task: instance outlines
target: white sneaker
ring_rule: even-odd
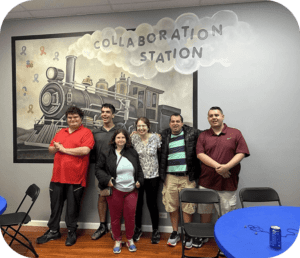
[[[115,245],[113,249],[113,251],[115,254],[119,254],[121,252],[122,242],[123,241],[115,241]]]
[[[127,241],[126,244],[128,248],[128,249],[130,252],[134,252],[138,250],[137,249],[134,243],[134,241],[135,240],[131,239]]]

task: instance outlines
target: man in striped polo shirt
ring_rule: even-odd
[[[167,242],[168,246],[175,246],[180,239],[180,235],[178,234],[179,212],[179,194],[182,189],[187,188],[195,188],[196,184],[195,180],[199,178],[200,172],[200,163],[196,155],[196,146],[198,137],[201,131],[183,124],[183,119],[181,115],[175,112],[170,118],[169,127],[162,132],[161,158],[160,161],[160,176],[164,183],[162,194],[166,211],[169,212],[173,231]],[[193,204],[183,204],[183,220],[187,223],[192,221],[192,216],[195,211],[195,208]],[[192,239],[186,239],[185,247],[188,249],[192,248],[193,244]]]

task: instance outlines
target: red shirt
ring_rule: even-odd
[[[224,127],[221,133],[217,136],[211,128],[201,133],[198,138],[196,150],[197,154],[203,153],[207,155],[220,164],[226,164],[238,153],[244,153],[247,158],[250,154],[247,145],[243,137],[241,132],[237,129],[228,127],[224,123]],[[201,173],[199,179],[199,185],[211,189],[221,191],[235,191],[237,188],[239,178],[239,174],[241,167],[240,163],[234,167],[229,170],[231,174],[230,178],[224,178],[215,171],[215,169],[206,165],[202,161],[201,166]]]
[[[54,158],[53,171],[51,182],[55,182],[69,184],[81,184],[84,188],[86,185],[86,179],[89,163],[89,154],[82,156],[75,156],[67,154],[62,153],[57,151]],[[87,128],[82,125],[70,135],[69,128],[65,128],[60,130],[51,141],[50,146],[54,146],[53,142],[59,142],[66,148],[88,147],[92,149],[94,145],[94,138],[92,132]]]

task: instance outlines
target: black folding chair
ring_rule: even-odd
[[[219,195],[213,190],[207,189],[190,188],[192,189],[187,188],[182,190],[179,197],[180,199],[181,229],[182,249],[182,258],[187,257],[192,258],[196,256],[189,256],[185,255],[185,246],[186,238],[185,240],[186,235],[191,238],[214,238],[214,230],[215,222],[207,223],[194,222],[188,223],[184,223],[183,218],[182,203],[190,203],[201,204],[199,203],[207,204],[211,204],[218,203],[220,212],[220,216],[222,216],[221,211]],[[215,257],[215,258],[219,257],[220,249]]]
[[[14,240],[15,240],[27,248],[34,253],[35,256],[38,257],[38,255],[35,250],[30,240],[21,233],[19,232],[22,225],[27,223],[31,221],[31,219],[29,215],[28,215],[37,198],[38,197],[40,192],[40,188],[34,184],[33,184],[28,187],[28,188],[23,199],[20,204],[15,213],[0,215],[0,226],[3,232],[3,236],[6,234],[10,236],[12,239],[9,245],[10,246],[11,246]],[[32,200],[31,204],[28,209],[27,212],[19,212],[19,210],[27,196],[29,196]],[[17,239],[17,235],[19,235],[23,237],[30,244],[28,245],[26,244]],[[10,234],[8,231],[8,227],[14,231],[14,234]],[[18,226],[18,228],[16,229],[12,227],[14,226]],[[6,227],[6,229],[3,228]]]
[[[240,190],[239,195],[240,201],[243,209],[244,207],[244,202],[278,202],[281,207],[281,204],[280,199],[278,194],[274,189],[267,187],[251,187],[249,188],[244,188]]]

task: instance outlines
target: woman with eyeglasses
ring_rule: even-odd
[[[110,142],[110,148],[108,154],[101,152],[95,168],[96,176],[99,182],[100,189],[102,190],[108,187],[112,187],[112,195],[106,197],[108,204],[110,213],[112,234],[115,241],[113,252],[117,254],[121,252],[122,245],[121,222],[122,214],[125,222],[126,236],[127,240],[126,244],[130,252],[135,252],[137,249],[133,240],[135,221],[135,215],[138,196],[137,188],[140,188],[143,184],[144,178],[138,155],[134,148],[131,145],[130,137],[124,129],[117,129],[113,135]]]
[[[149,133],[150,127],[150,123],[147,117],[139,117],[136,122],[136,133],[131,135],[131,140],[134,148],[138,153],[141,165],[144,175],[144,185],[139,188],[138,199],[135,220],[135,232],[133,237],[134,241],[138,241],[142,234],[141,226],[142,220],[142,212],[144,196],[144,193],[146,193],[146,200],[152,223],[153,232],[151,240],[152,244],[157,244],[160,240],[160,234],[158,229],[159,215],[158,207],[157,203],[157,199],[159,184],[160,179],[158,169],[159,168],[158,155],[157,153],[161,146],[161,141],[158,135],[153,133]]]

